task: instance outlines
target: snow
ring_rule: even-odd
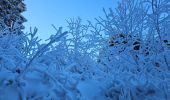
[[[38,29],[30,29],[30,33],[24,33],[20,35],[11,34],[11,31],[7,30],[2,32],[7,34],[0,37],[0,100],[170,100],[170,55],[169,57],[170,50],[169,30],[170,26],[170,17],[166,18],[157,18],[154,12],[151,16],[147,10],[147,6],[144,6],[145,2],[133,0],[123,0],[119,5],[116,11],[114,12],[110,9],[108,12],[104,10],[106,18],[102,18],[96,19],[96,23],[87,22],[87,24],[83,24],[80,18],[68,20],[68,27],[66,31],[61,27],[55,29],[57,32],[46,41],[48,43],[41,43],[41,39],[38,38],[37,33]],[[149,6],[159,14],[167,13],[169,17],[169,11],[162,11],[162,6],[169,7],[168,1],[161,0],[159,8],[160,10],[155,9],[157,6],[150,4]],[[162,22],[156,26],[156,20]],[[19,28],[17,32],[21,32]],[[137,10],[134,13],[133,9]],[[139,15],[139,18],[135,17]],[[154,16],[156,17],[149,17]]]
[[[87,80],[85,81],[81,81],[78,85],[77,87],[80,92],[82,96],[81,95],[81,100],[98,100],[98,99],[102,100],[103,96],[101,96],[102,94],[101,95],[102,91],[100,82],[93,80]]]

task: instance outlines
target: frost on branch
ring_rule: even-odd
[[[123,0],[117,4],[118,6],[115,11],[111,9],[108,11],[104,9],[105,18],[100,17],[96,19],[96,24],[89,21],[85,24],[80,18],[76,18],[67,20],[68,25],[67,27],[67,31],[63,31],[62,27],[57,29],[53,24],[56,34],[50,36],[45,43],[41,43],[41,39],[38,38],[37,34],[38,28],[30,29],[30,33],[25,33],[18,35],[14,35],[13,32],[21,32],[21,27],[17,25],[11,29],[6,24],[3,19],[0,21],[1,27],[0,34],[7,34],[0,37],[0,99],[5,100],[64,100],[132,100],[142,100],[146,99],[153,100],[158,100],[163,99],[168,100],[170,97],[170,73],[169,75],[170,67],[170,37],[169,33],[170,29],[169,4],[169,0]],[[8,0],[9,5],[12,1]]]
[[[119,4],[115,12],[111,9],[109,9],[109,13],[105,9],[104,11],[106,18],[99,18],[95,20],[101,25],[108,35],[107,43],[103,47],[99,53],[99,63],[102,70],[110,75],[115,78],[110,78],[109,80],[114,82],[108,83],[111,85],[105,89],[105,95],[107,98],[118,99],[135,99],[139,98],[144,99],[153,99],[153,98],[157,99],[164,98],[168,100],[170,91],[169,86],[169,66],[170,62],[169,57],[167,53],[169,53],[168,45],[169,41],[169,35],[167,31],[169,28],[169,12],[165,10],[162,10],[164,5],[169,10],[169,1],[165,0],[140,0],[142,1],[136,0],[123,0]],[[118,81],[117,85],[114,84]]]

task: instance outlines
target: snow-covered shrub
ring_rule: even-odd
[[[0,36],[0,99],[5,100],[64,100],[119,100],[134,100],[138,99],[145,100],[152,99],[157,100],[170,98],[170,73],[169,75],[170,67],[170,58],[168,55],[170,52],[170,37],[168,33],[170,28],[169,20],[169,0],[152,0],[121,0],[115,13],[110,8],[108,13],[104,10],[106,18],[96,19],[97,23],[93,24],[89,20],[86,24],[82,24],[82,20],[80,18],[67,20],[68,24],[67,31],[63,32],[61,27],[58,29],[53,26],[57,32],[55,35],[51,35],[47,42],[48,43],[41,43],[37,35],[37,27],[34,30],[30,29],[30,33],[20,34],[23,20],[16,19],[16,23],[12,25],[13,29],[8,29],[3,20],[0,20],[1,28],[0,32],[6,36]],[[22,21],[20,25],[16,24],[18,21]],[[21,35],[13,35],[16,33]],[[10,0],[11,3],[14,0]]]
[[[0,81],[1,85],[0,94],[0,99],[6,100],[10,100],[12,99],[16,100],[23,99],[23,100],[30,99],[35,99],[48,100],[52,99],[56,100],[67,99],[78,99],[80,94],[76,87],[78,83],[78,80],[76,80],[70,76],[69,76],[63,72],[64,73],[58,72],[57,71],[59,70],[53,70],[57,64],[55,62],[59,61],[57,60],[59,59],[52,59],[56,57],[57,56],[58,57],[61,55],[54,55],[50,57],[49,56],[50,61],[48,60],[49,52],[53,53],[51,52],[59,53],[55,51],[49,51],[48,49],[52,43],[59,41],[59,39],[67,33],[67,32],[62,33],[61,29],[60,27],[56,35],[55,35],[50,39],[49,43],[43,45],[39,45],[39,43],[38,38],[34,38],[36,32],[32,32],[28,35],[18,36],[11,37],[13,36],[8,35],[2,38],[0,38],[1,40],[0,46],[1,60],[1,64]],[[37,62],[42,59],[44,57],[45,61]],[[47,62],[54,65],[55,66],[49,65],[47,64]],[[31,38],[27,37],[31,34]]]
[[[57,54],[61,54],[61,51],[63,52],[61,58],[58,58],[64,60],[65,63],[65,68],[62,68],[68,71],[72,74],[77,74],[82,80],[87,79],[93,76],[93,74],[95,71],[95,67],[96,67],[95,63],[95,59],[97,54],[98,48],[99,48],[97,43],[99,43],[97,36],[99,36],[99,33],[98,35],[94,32],[92,32],[93,28],[92,27],[91,29],[92,25],[89,21],[87,24],[82,24],[82,20],[80,18],[74,19],[67,20],[68,26],[68,36],[65,38],[61,39],[61,43],[57,46],[55,46],[55,50],[59,53]],[[61,48],[62,50],[60,50]],[[61,66],[60,64],[59,66]],[[64,56],[64,59],[63,58]]]
[[[110,9],[109,14],[104,10],[106,17],[105,19],[101,18],[96,21],[101,25],[108,35],[107,43],[103,47],[99,53],[99,58],[98,62],[100,65],[101,69],[109,75],[114,75],[111,77],[117,77],[110,79],[114,81],[119,79],[120,86],[115,86],[111,84],[108,89],[107,87],[105,93],[108,98],[115,99],[123,99],[127,98],[132,99],[136,99],[140,97],[144,99],[151,99],[153,98],[158,99],[162,98],[166,99],[170,98],[168,94],[170,93],[169,80],[169,66],[170,62],[169,57],[167,53],[169,52],[168,46],[169,42],[169,36],[167,31],[169,28],[169,11],[164,10],[163,5],[169,10],[169,1],[165,0],[160,0],[160,2],[157,0],[147,0],[149,1],[141,0],[142,1],[134,0],[123,0],[119,4],[115,13]],[[135,80],[139,80],[138,78],[144,74],[145,75],[144,79],[148,82],[144,86],[139,83],[133,84],[130,81],[131,77],[134,77]],[[150,88],[154,88],[151,90],[156,91],[151,96],[146,92],[151,91]],[[142,93],[135,93],[140,91],[139,87],[143,88]],[[126,92],[129,97],[124,95],[123,92]],[[116,72],[119,75],[115,75]],[[126,75],[123,73],[129,73]],[[123,79],[128,78],[125,80]],[[165,16],[162,15],[165,14]]]

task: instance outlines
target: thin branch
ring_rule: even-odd
[[[40,50],[38,50],[34,56],[32,58],[26,65],[25,69],[23,71],[20,76],[22,76],[25,72],[26,74],[26,72],[29,68],[30,66],[37,56],[38,56],[42,53],[43,53],[45,49],[49,47],[52,43],[56,42],[56,39],[58,42],[59,39],[68,33],[67,31],[63,33],[57,37],[53,39]],[[60,28],[57,33],[57,34],[61,33],[61,28]]]

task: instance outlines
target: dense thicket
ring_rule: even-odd
[[[123,0],[118,3],[118,7],[114,10],[110,9],[104,9],[105,18],[100,17],[96,19],[96,23],[91,23],[89,20],[85,25],[80,18],[67,20],[68,25],[66,31],[63,31],[62,27],[57,28],[53,26],[56,31],[56,34],[50,36],[46,43],[40,43],[41,40],[37,37],[37,29],[30,28],[30,33],[22,33],[22,25],[25,19],[19,15],[25,8],[21,0],[4,0],[5,5],[0,4],[3,9],[2,16],[2,21],[1,34],[9,34],[0,38],[0,100],[78,100],[170,100],[170,56],[168,55],[170,52],[170,0]],[[14,9],[9,9],[10,13],[8,17],[8,5]],[[18,34],[11,38],[12,33]],[[8,18],[6,23],[5,18]],[[18,23],[15,28],[15,23]]]

